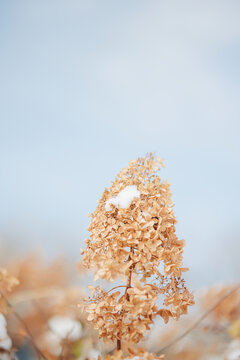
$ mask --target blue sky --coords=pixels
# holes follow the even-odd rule
[[[121,1],[73,0],[13,1],[3,0],[0,4],[0,126],[0,185],[1,189],[0,238],[3,246],[21,247],[22,252],[39,246],[51,257],[63,251],[77,259],[84,240],[87,235],[88,213],[94,210],[97,201],[120,169],[128,164],[129,160],[153,151],[166,160],[166,169],[162,171],[163,178],[168,178],[172,185],[179,236],[186,239],[185,264],[190,267],[189,281],[197,285],[236,280],[239,272],[239,194],[240,166],[239,138],[240,42],[239,1],[218,1]]]

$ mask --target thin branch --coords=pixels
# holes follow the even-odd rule
[[[0,294],[6,302],[6,303],[10,309],[11,307],[12,313],[17,320],[21,323],[25,330],[28,335],[28,337],[30,340],[34,349],[39,356],[45,360],[49,360],[42,352],[35,343],[33,336],[27,325],[22,318],[15,310],[13,306],[8,300],[4,294],[0,291]]]
[[[128,289],[131,288],[132,273],[135,267],[136,263],[131,263],[133,264],[129,267],[129,271],[128,280],[125,292],[125,296],[127,300],[129,300]],[[130,250],[129,259],[127,260],[131,260],[131,254],[134,253],[134,249],[135,248],[131,247],[131,252]]]
[[[102,292],[101,294],[94,298],[93,299],[89,297],[87,299],[83,299],[83,303],[95,303],[101,300],[102,299],[108,294],[112,291],[119,288],[125,288],[128,286],[126,285],[120,285],[115,287],[114,287],[109,290],[106,292]]]
[[[119,339],[117,339],[117,351],[121,350],[121,340]]]
[[[129,268],[129,272],[128,276],[127,285],[124,287],[126,287],[125,294],[124,294],[127,301],[129,301],[129,298],[128,289],[131,288],[132,273],[135,267],[136,263],[132,263],[132,264]],[[117,339],[117,350],[121,350],[121,339]],[[132,246],[130,252],[128,259],[128,261],[131,260],[131,254],[134,253],[134,249]]]
[[[174,339],[168,344],[162,348],[157,352],[157,355],[161,355],[163,352],[169,348],[174,345],[181,340],[199,325],[211,312],[217,308],[219,304],[232,294],[240,289],[240,284],[238,284],[238,285],[231,290],[230,290],[224,295],[211,307],[195,322],[194,322],[192,326],[191,326],[184,332],[180,335],[178,336]]]
[[[39,304],[37,300],[33,300],[32,302],[35,307],[41,316],[43,320],[47,325],[50,330],[50,327],[48,325],[48,318],[45,313],[41,306]]]
[[[128,286],[126,285],[121,285],[114,287],[106,292],[106,294],[110,293],[112,291],[118,288],[124,288],[122,287],[126,288]]]

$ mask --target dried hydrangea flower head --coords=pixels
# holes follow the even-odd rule
[[[99,336],[106,340],[117,341],[118,349],[121,349],[121,341],[136,343],[142,339],[145,331],[149,329],[155,317],[159,315],[167,322],[170,317],[177,319],[181,315],[187,313],[187,307],[194,303],[192,295],[186,287],[181,274],[189,269],[182,267],[182,257],[184,241],[178,239],[175,233],[176,219],[173,210],[173,205],[171,197],[170,184],[166,181],[162,183],[157,173],[163,163],[159,158],[151,154],[132,162],[120,172],[110,188],[105,190],[92,217],[91,223],[89,227],[90,238],[86,240],[87,249],[82,251],[84,255],[83,263],[86,267],[95,269],[94,281],[100,278],[113,282],[118,278],[124,283],[106,292],[98,286],[90,287],[92,291],[85,308],[88,314],[88,318],[99,332]]]

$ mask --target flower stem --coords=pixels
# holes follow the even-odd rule
[[[135,265],[136,264],[132,264],[129,268],[128,280],[127,281],[126,289],[124,294],[127,301],[129,301],[129,295],[127,291],[130,287],[131,289],[131,285],[132,273],[134,269]],[[117,350],[121,350],[121,340],[119,339],[117,339]],[[130,254],[135,252],[134,251],[134,250],[132,246],[130,252],[128,260],[131,260],[131,256]]]
[[[117,339],[117,349],[118,351],[121,350],[121,340]]]

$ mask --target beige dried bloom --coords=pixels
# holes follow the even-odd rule
[[[4,268],[0,268],[0,286],[1,292],[11,292],[15,286],[19,284],[19,281],[13,276],[9,275],[8,271]]]
[[[9,275],[8,271],[4,268],[0,268],[0,313],[5,313],[6,311],[6,306],[5,295],[9,294],[19,283],[18,279],[13,276]]]
[[[229,296],[222,300],[217,307],[212,310],[211,314],[211,318],[212,316],[213,323],[218,324],[225,322],[233,322],[237,319],[240,319],[240,310],[239,305],[240,299],[240,295],[239,291],[235,291]],[[232,283],[231,285],[215,286],[208,289],[202,296],[201,301],[201,305],[203,309],[207,309],[214,305],[218,299],[221,299],[224,295],[233,290],[235,287]]]
[[[149,329],[155,317],[159,315],[167,322],[170,317],[177,319],[183,314],[187,314],[187,307],[194,303],[193,296],[186,287],[181,274],[189,269],[182,267],[182,255],[185,242],[177,238],[175,231],[176,218],[174,214],[169,181],[162,182],[157,173],[163,162],[152,154],[132,162],[120,172],[110,188],[105,190],[92,217],[91,223],[89,227],[90,238],[86,240],[87,249],[82,251],[84,255],[83,264],[88,268],[95,268],[94,281],[100,278],[113,282],[118,278],[124,283],[115,287],[109,291],[105,291],[99,287],[91,287],[92,293],[85,306],[88,318],[99,332],[99,336],[107,340],[118,340],[118,349],[120,349],[122,340],[129,342],[136,343],[142,339],[145,331]]]

